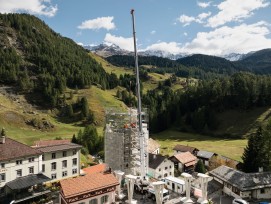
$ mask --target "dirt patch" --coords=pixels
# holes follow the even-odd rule
[[[8,111],[1,113],[1,118],[8,123],[15,124],[19,124],[24,125],[25,123],[25,118],[21,115],[15,112],[11,111]]]

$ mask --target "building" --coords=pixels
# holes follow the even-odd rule
[[[7,202],[13,200],[19,203],[22,201],[26,202],[29,200],[34,200],[43,195],[50,193],[50,192],[42,187],[42,184],[50,180],[49,178],[42,174],[42,153],[40,150],[32,148],[31,147],[9,138],[5,136],[1,136],[0,141],[0,201]]]
[[[229,167],[223,165],[209,172],[209,175],[214,177],[214,180],[218,182],[223,190],[225,194],[232,196],[236,198],[251,199],[271,199],[271,172],[246,173],[239,171]]]
[[[209,160],[213,157],[217,156],[217,154],[215,153],[201,150],[199,152],[198,150],[197,157],[198,159],[202,160],[203,164],[207,167],[209,167]]]
[[[181,179],[174,177],[171,176],[167,177],[161,180],[164,181],[167,188],[168,189],[174,192],[181,194],[185,193],[185,181]]]
[[[180,153],[189,152],[194,155],[196,156],[198,151],[199,151],[197,148],[183,145],[178,144],[173,148],[174,152],[174,155]]]
[[[63,179],[71,177],[78,176],[80,172],[80,153],[81,145],[76,144],[69,142],[60,140],[47,140],[43,142],[39,141],[39,146],[36,146],[35,149],[42,153],[42,159],[41,172],[48,177],[51,178],[51,182],[54,182]]]
[[[103,204],[114,203],[115,201],[116,188],[119,184],[117,180],[112,173],[102,173],[93,173],[78,177],[74,178],[70,178],[65,180],[60,181],[61,190],[60,195],[60,203],[63,204]]]
[[[149,170],[148,172],[149,176],[157,179],[161,179],[170,176],[174,176],[174,163],[170,160],[164,156],[155,154],[150,154],[149,152]]]
[[[149,138],[148,143],[148,153],[155,154],[159,154],[160,152],[160,146],[161,146],[158,142],[151,138]]]
[[[105,140],[104,138],[105,146],[105,163],[109,165],[112,170],[120,170],[128,174],[138,174],[141,172],[140,169],[142,163],[144,163],[144,169],[147,173],[148,165],[148,143],[149,135],[147,121],[147,116],[146,111],[142,112],[143,139],[143,144],[140,145],[140,136],[138,124],[138,115],[136,109],[130,109],[126,112],[122,112],[114,111],[107,110],[106,117]],[[143,145],[144,147],[144,153],[141,147],[139,147]],[[144,159],[141,155],[145,155]]]
[[[172,156],[172,157],[168,158],[174,163],[176,169],[177,169],[181,172],[189,172],[194,170],[195,165],[197,161],[197,159],[194,155],[189,152],[183,152]]]
[[[107,169],[107,165],[103,163],[102,164],[98,164],[93,166],[87,167],[83,169],[82,169],[85,174],[89,174],[100,173],[105,172]]]

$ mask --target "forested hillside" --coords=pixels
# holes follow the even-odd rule
[[[44,22],[33,16],[25,14],[0,14],[0,83],[16,85],[20,91],[27,93],[34,93],[40,96],[39,102],[50,107],[53,107],[59,104],[59,95],[64,91],[66,87],[75,88],[81,88],[88,87],[92,84],[98,84],[105,89],[116,86],[109,74],[105,72],[101,65],[88,55],[87,51],[68,38],[63,37],[49,28]]]

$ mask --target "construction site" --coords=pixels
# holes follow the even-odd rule
[[[105,162],[114,170],[121,170],[127,174],[140,175],[140,171],[141,163],[144,167],[146,173],[147,172],[148,166],[148,153],[147,151],[149,135],[148,126],[148,118],[147,109],[142,110],[142,133],[139,132],[138,121],[138,111],[135,109],[130,109],[126,112],[122,112],[110,109],[106,113],[105,145]],[[143,162],[140,155],[142,150],[143,150],[144,157]],[[140,136],[143,140],[143,149],[140,143]]]

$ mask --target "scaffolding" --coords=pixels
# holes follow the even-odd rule
[[[140,133],[138,123],[138,115],[136,109],[130,109],[125,112],[118,111],[113,109],[106,110],[106,118],[105,141],[105,162],[114,170],[121,170],[127,174],[140,175],[140,167],[142,162],[140,155],[142,150],[144,151],[145,159],[144,166],[147,173],[148,171],[148,155],[147,150],[149,134],[148,129],[148,118],[147,109],[142,110],[143,133],[144,139],[144,148],[140,148]]]

